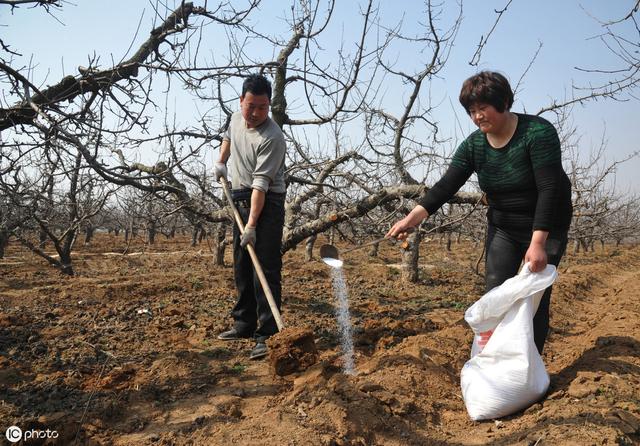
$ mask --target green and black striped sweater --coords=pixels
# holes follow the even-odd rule
[[[446,173],[427,193],[419,202],[431,215],[453,196],[468,179],[473,172],[477,173],[480,187],[486,194],[489,207],[487,216],[490,223],[501,228],[519,230],[568,230],[572,216],[571,193],[571,184],[562,166],[560,142],[554,126],[541,117],[517,113],[518,122],[514,135],[506,146],[496,150],[489,145],[485,134],[478,130],[471,134],[458,148]]]

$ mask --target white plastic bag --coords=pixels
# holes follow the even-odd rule
[[[549,385],[549,377],[534,342],[533,329],[533,318],[545,289],[553,284],[558,275],[554,265],[547,265],[543,272],[531,273],[528,262],[518,274],[487,293],[466,311],[465,319],[475,333],[470,360],[464,366],[461,372],[461,385],[463,398],[470,417],[474,420],[493,419],[509,415],[529,406],[539,400],[547,390]],[[486,340],[487,334],[481,340],[480,333],[493,331],[485,345],[480,345]]]

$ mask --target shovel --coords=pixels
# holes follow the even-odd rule
[[[248,244],[246,248],[251,258],[255,272],[263,289],[278,329],[279,333],[269,339],[269,352],[270,362],[276,374],[282,376],[289,374],[308,367],[317,361],[317,351],[311,330],[305,328],[285,329],[280,313],[253,245]],[[244,222],[233,201],[229,188],[228,180],[224,177],[220,177],[220,182],[236,223],[241,233],[244,233]]]
[[[339,250],[333,244],[325,244],[321,246],[319,251],[321,259],[327,264],[335,268],[341,268],[344,262],[340,258]],[[344,250],[342,254],[344,254],[370,246],[381,242],[387,240],[395,241],[397,239],[382,237],[371,241],[367,242],[357,246]],[[415,231],[415,228],[408,228],[405,232],[409,234]]]

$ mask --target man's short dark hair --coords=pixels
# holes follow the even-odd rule
[[[471,106],[482,103],[491,105],[500,113],[510,109],[514,101],[514,95],[509,83],[505,76],[499,73],[490,71],[482,71],[464,81],[460,92],[459,101],[468,113]]]
[[[251,93],[254,95],[261,95],[266,94],[270,102],[271,98],[272,90],[271,83],[263,75],[257,74],[252,74],[247,77],[243,83],[242,90],[242,96],[244,97],[247,92]]]

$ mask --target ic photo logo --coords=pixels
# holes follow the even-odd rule
[[[6,430],[5,434],[8,441],[12,443],[16,443],[20,441],[22,438],[22,431],[19,427],[15,426],[11,426]]]
[[[59,436],[58,432],[54,430],[46,429],[47,430],[33,429],[27,430],[23,432],[22,429],[15,425],[10,427],[6,430],[5,435],[8,441],[12,443],[16,443],[22,440],[26,443],[30,440],[37,439],[43,439],[58,438]]]

